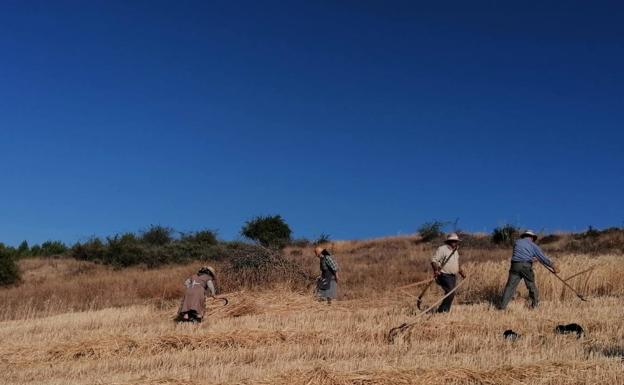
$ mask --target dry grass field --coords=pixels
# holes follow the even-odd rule
[[[493,308],[507,275],[509,250],[461,250],[469,277],[449,314],[428,314],[416,319],[415,297],[419,289],[395,290],[401,285],[427,278],[427,257],[434,245],[420,244],[409,237],[357,242],[338,242],[332,246],[342,268],[340,300],[330,306],[313,300],[310,289],[303,289],[287,281],[256,288],[231,287],[226,276],[219,283],[231,303],[225,307],[209,301],[210,318],[201,325],[177,325],[172,321],[181,295],[181,282],[198,264],[165,267],[149,270],[138,268],[115,270],[102,266],[66,259],[34,259],[21,261],[24,281],[20,287],[0,289],[0,384],[255,384],[334,385],[359,384],[624,384],[624,261],[622,255],[555,255],[565,277],[595,266],[591,271],[568,281],[591,299],[581,302],[544,269],[536,267],[542,302],[538,310],[528,310],[523,286],[506,312]],[[557,335],[552,331],[557,324],[576,322],[585,328],[586,336]],[[391,328],[412,320],[418,321],[412,330],[389,344],[385,337]],[[316,265],[309,249],[286,249],[288,256],[303,261],[311,271]],[[432,304],[442,291],[435,286],[425,298],[425,304]],[[507,328],[523,335],[514,342],[501,337]]]

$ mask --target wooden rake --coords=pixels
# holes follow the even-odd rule
[[[398,326],[391,329],[388,333],[385,340],[389,343],[394,343],[397,337],[404,334],[410,332],[414,326],[418,324],[418,321],[413,321],[408,323],[404,323]],[[440,298],[430,306],[415,316],[416,319],[426,314],[461,287],[468,279],[468,277],[460,282],[457,286]]]
[[[553,270],[549,267],[544,264],[542,264],[543,267],[550,272],[560,281],[569,289],[581,300],[588,303],[588,299],[587,299],[582,295],[575,290],[568,282],[562,278]]]

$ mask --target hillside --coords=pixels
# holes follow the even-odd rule
[[[366,241],[334,242],[331,246],[341,266],[340,300],[330,306],[315,302],[306,283],[281,280],[251,287],[235,287],[241,281],[220,275],[219,284],[231,302],[226,308],[209,301],[210,319],[199,326],[173,324],[172,320],[179,302],[182,280],[198,267],[199,263],[145,269],[138,266],[120,270],[87,262],[68,259],[27,259],[20,262],[24,281],[20,287],[1,289],[0,362],[1,384],[303,384],[521,384],[624,383],[621,367],[624,354],[624,282],[620,279],[624,266],[621,254],[570,254],[555,242],[543,245],[557,258],[564,278],[593,267],[591,271],[568,281],[591,299],[582,303],[543,268],[535,268],[543,304],[533,312],[526,307],[526,290],[522,286],[508,310],[501,312],[493,308],[507,276],[509,248],[478,248],[466,241],[461,252],[469,278],[461,289],[451,314],[421,316],[412,331],[390,343],[385,339],[390,328],[415,319],[417,289],[402,291],[395,288],[429,277],[427,260],[436,243],[423,243],[416,237],[397,237]],[[311,247],[292,247],[284,251],[289,258],[299,262],[304,270],[318,271]],[[553,334],[556,324],[576,322],[584,326],[588,334],[581,339]],[[515,342],[504,340],[501,333],[510,328],[523,335]],[[432,304],[442,291],[436,287],[424,298],[425,304]]]

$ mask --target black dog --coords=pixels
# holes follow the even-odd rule
[[[508,340],[514,341],[520,337],[521,336],[512,330],[510,329],[504,332],[503,335],[505,339],[510,339]]]
[[[560,325],[556,326],[555,331],[555,333],[562,334],[567,334],[576,333],[577,337],[577,338],[581,338],[584,334],[584,329],[579,325],[575,323],[571,323],[571,324],[564,325]]]

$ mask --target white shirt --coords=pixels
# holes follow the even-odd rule
[[[455,253],[448,260],[441,270],[442,273],[451,274],[459,274],[459,252],[455,250]],[[434,254],[431,261],[436,263],[441,266],[446,259],[450,256],[453,251],[449,246],[445,244],[439,247]]]

